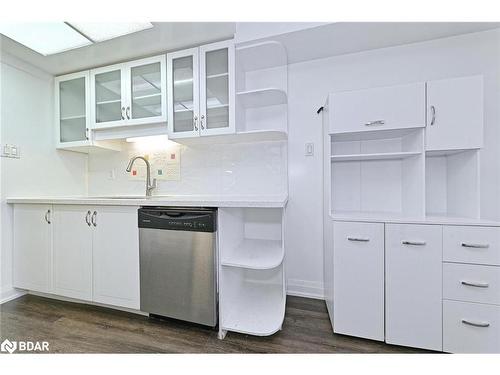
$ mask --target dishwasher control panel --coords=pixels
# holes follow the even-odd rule
[[[216,226],[217,208],[181,208],[159,207],[144,207],[139,209],[138,218],[138,222],[139,228],[146,228],[170,230],[196,231],[199,232],[216,232]]]

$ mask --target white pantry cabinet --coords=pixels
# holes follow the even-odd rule
[[[23,205],[14,205],[13,244],[13,286],[18,288],[27,289],[40,292],[49,292],[51,288],[51,276],[52,268],[51,263],[52,217],[52,207],[49,205],[25,204]]]
[[[442,227],[438,225],[386,224],[385,229],[385,280],[386,286],[385,295],[386,343],[442,351]]]
[[[427,112],[426,147],[427,151],[444,150],[469,149],[481,148],[483,144],[483,76],[473,76],[433,81],[427,82]]]
[[[103,129],[119,127],[151,124],[158,123],[165,123],[167,118],[166,111],[166,64],[165,55],[152,57],[90,70],[90,76],[91,128],[96,129]]]
[[[53,223],[54,227],[53,232],[53,276],[54,282],[53,289],[53,293],[58,295],[90,301],[92,300],[92,229],[90,225],[90,217],[92,213],[88,207],[75,205],[58,205],[54,207]]]
[[[235,133],[234,106],[235,88],[234,77],[234,46],[233,41],[224,41],[167,54],[168,98],[168,127],[169,137],[173,139]]]
[[[123,206],[108,206],[96,208],[92,222],[93,232],[93,301],[105,304],[140,309],[139,250],[137,207]]]
[[[334,332],[382,341],[384,340],[384,224],[372,223],[334,222],[333,271],[333,293],[334,303],[333,324]]]

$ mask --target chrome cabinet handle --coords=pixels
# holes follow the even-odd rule
[[[467,281],[461,281],[461,284],[467,286],[477,287],[482,288],[488,288],[489,286],[489,284],[487,283],[473,282]]]
[[[90,219],[91,211],[89,211],[91,210],[87,211],[87,213],[85,217],[85,220],[88,226],[91,226]]]
[[[50,216],[49,216],[51,212],[51,211],[49,208],[45,214],[45,221],[49,224],[51,224]]]
[[[198,119],[199,118],[195,115],[193,119],[193,125],[195,130],[197,131],[198,129],[197,123]]]
[[[204,124],[204,120],[205,116],[203,115],[201,115],[200,124],[202,130],[205,129]]]
[[[486,322],[475,322],[464,319],[462,319],[462,323],[468,325],[477,327],[481,327],[485,328],[490,326],[490,323]]]
[[[127,106],[126,111],[126,115],[127,119],[131,119],[130,112],[130,106]]]
[[[470,248],[489,248],[489,244],[483,244],[465,243],[461,243],[462,248],[463,247]]]
[[[346,238],[350,241],[359,242],[368,242],[371,240],[368,238],[350,237],[348,237]]]
[[[426,245],[426,242],[424,241],[407,241],[403,240],[402,243],[404,245],[422,246]]]
[[[371,121],[364,124],[366,126],[380,125],[384,125],[385,124],[385,120],[374,120],[376,121]]]
[[[94,211],[91,218],[91,221],[94,227],[96,227],[97,226],[96,219],[97,212],[95,211]]]
[[[431,126],[435,124],[436,116],[436,110],[434,106],[430,106],[432,115],[430,126],[431,124]]]
[[[125,120],[125,114],[124,116],[125,107],[122,107],[121,110],[121,119],[124,120]]]

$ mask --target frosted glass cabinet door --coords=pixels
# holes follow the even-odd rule
[[[126,70],[129,75],[130,89],[130,103],[126,107],[126,116],[128,121],[128,125],[144,124],[154,122],[166,122],[166,64],[165,55],[140,60],[130,63],[130,68]]]
[[[92,92],[93,118],[94,128],[101,128],[119,125],[125,121],[125,100],[124,89],[122,79],[122,66],[114,66],[93,70],[91,79],[92,83],[91,94]]]
[[[86,144],[89,140],[89,110],[88,89],[89,77],[88,72],[83,72],[57,77],[55,80],[55,109],[57,129],[57,137],[56,141],[58,146],[73,144]]]
[[[234,132],[234,119],[232,114],[234,93],[234,76],[233,72],[234,60],[234,45],[231,41],[216,43],[200,47],[200,129],[201,135],[210,135],[231,133]]]
[[[169,116],[168,120],[169,134],[171,138],[190,137],[199,136],[199,87],[198,64],[198,47],[193,49],[185,50],[167,55],[168,96],[168,108]]]

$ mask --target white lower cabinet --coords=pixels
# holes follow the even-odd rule
[[[137,207],[119,206],[97,208],[93,223],[93,301],[106,304],[136,309],[140,309],[139,250]]]
[[[334,222],[333,291],[334,302],[333,307],[334,311],[333,328],[335,333],[350,335],[383,341],[384,337],[384,224],[372,223]]]
[[[394,344],[442,351],[442,227],[438,225],[387,224],[385,235],[386,244],[385,253],[386,281],[386,342]]]
[[[51,288],[51,275],[52,271],[51,260],[51,214],[52,206],[48,205],[30,204],[14,205],[13,246],[13,286],[18,288],[27,289],[40,292],[49,292]]]
[[[54,282],[53,289],[53,293],[62,296],[80,299],[90,301],[92,300],[92,229],[89,223],[91,212],[89,208],[85,206],[74,205],[60,205],[54,206],[53,225],[53,276]]]

